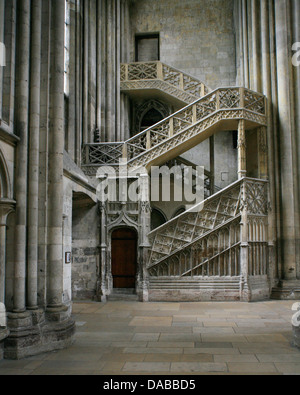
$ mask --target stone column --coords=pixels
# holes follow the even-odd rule
[[[296,126],[295,130],[296,130],[297,152],[298,164],[297,162],[298,184],[298,189],[297,210],[300,217],[300,206],[299,208],[300,202],[299,203],[300,195],[300,66],[294,68],[294,84],[295,106],[296,112],[295,116]],[[293,42],[300,42],[300,4],[299,0],[293,0]],[[297,277],[300,281],[300,246],[297,242],[297,248],[298,264],[296,269],[297,271]],[[298,221],[297,235],[297,239],[300,240],[300,226]]]
[[[17,155],[15,185],[15,192],[17,204],[16,209],[15,257],[14,299],[14,313],[21,313],[26,310],[25,299],[26,261],[26,238],[27,216],[27,211],[28,151],[28,115],[29,93],[30,41],[30,16],[31,0],[20,0],[18,4],[18,12],[19,18],[17,22],[18,26],[17,43],[16,77],[15,108],[15,129],[20,139],[17,149]]]
[[[94,132],[96,128],[97,118],[97,113],[96,115],[97,107],[97,85],[96,87],[97,81],[97,4],[96,0],[90,0],[89,3],[88,26],[89,28],[88,38],[89,42],[88,47],[88,84],[87,88],[88,102],[88,143],[94,143]]]
[[[246,121],[242,120],[240,122],[239,120],[238,135],[238,173],[239,179],[241,179],[247,175],[246,166],[246,139],[245,122]]]
[[[282,278],[283,269],[281,248],[281,242],[280,244],[282,230],[281,229],[281,213],[279,208],[280,206],[280,170],[279,147],[279,133],[278,110],[277,72],[276,49],[275,11],[274,0],[268,0],[269,10],[268,9],[269,29],[270,57],[271,89],[272,111],[272,121],[270,124],[272,141],[274,148],[273,152],[274,158],[273,164],[274,172],[274,178],[275,190],[274,197],[275,203],[274,208],[275,212],[274,215],[275,217],[276,237],[278,241],[276,246],[277,260],[277,278]]]
[[[102,6],[102,0],[97,0],[97,50],[96,48],[97,56],[97,75],[96,98],[96,122],[97,126],[101,131],[101,108],[102,94],[101,90],[102,68],[102,64],[101,60],[102,54],[102,15],[103,11]],[[103,138],[103,137],[100,132],[100,139],[102,142]]]
[[[38,262],[38,213],[39,191],[39,138],[40,116],[40,81],[41,59],[41,28],[42,4],[40,0],[32,0],[32,26],[31,49],[30,102],[29,137],[29,166],[28,189],[28,256],[27,308],[31,310],[37,309],[37,284]]]
[[[50,111],[49,140],[49,173],[48,206],[48,272],[47,299],[48,311],[55,311],[62,307],[63,279],[63,173],[64,130],[64,34],[65,12],[64,2],[60,0],[52,0],[51,9],[51,39],[50,76]]]
[[[7,223],[6,223],[8,215],[14,210],[14,204],[16,203],[7,199],[1,199],[0,202],[0,303],[5,304],[5,290],[6,268],[6,231]]]
[[[106,125],[106,91],[107,87],[106,82],[106,74],[107,52],[107,44],[106,40],[107,30],[107,13],[106,0],[101,0],[101,60],[100,58],[101,65],[101,103],[100,107],[101,109],[101,124],[100,128],[101,134],[101,141],[108,141],[108,131]]]
[[[275,1],[276,41],[277,49],[277,70],[278,92],[278,108],[280,128],[280,153],[281,195],[282,219],[281,217],[282,240],[282,251],[284,279],[289,280],[296,280],[296,237],[295,230],[299,219],[295,210],[295,200],[297,193],[295,190],[296,181],[293,172],[297,161],[295,150],[293,102],[291,88],[291,80],[292,76],[291,71],[292,66],[291,61],[291,47],[289,18],[290,10],[288,0]]]
[[[237,85],[244,86],[244,76],[243,55],[243,48],[242,27],[242,0],[239,0],[234,3],[235,7],[235,19],[236,41],[236,56],[237,78]]]
[[[258,92],[261,92],[261,79],[260,64],[259,41],[259,26],[258,9],[258,5],[257,0],[252,0],[251,2],[252,24],[252,41],[253,63],[253,78],[254,84],[253,89]]]
[[[120,83],[121,75],[120,77],[121,57],[121,7],[120,0],[116,0],[115,20],[116,28],[115,46],[116,50],[115,66],[116,70],[115,83],[116,107],[116,141],[122,141],[121,134],[121,98]]]
[[[5,6],[5,0],[0,0],[0,43],[4,43],[4,32]],[[3,67],[0,66],[0,120],[2,117],[2,99],[3,81]]]
[[[249,88],[250,81],[249,80],[249,57],[248,36],[248,28],[247,7],[247,0],[242,0],[242,26],[241,26],[243,33],[243,42],[244,60],[243,65],[244,63],[244,79],[245,87]]]
[[[107,1],[107,35],[106,39],[107,45],[107,63],[106,74],[107,84],[106,105],[107,111],[106,124],[107,134],[108,141],[116,141],[116,121],[115,117],[116,101],[115,103],[116,93],[115,86],[116,58],[115,54],[116,50],[115,45],[116,31],[115,22],[116,18],[115,1]]]
[[[274,156],[275,148],[274,143],[276,130],[272,127],[273,123],[272,87],[271,76],[271,62],[270,49],[271,51],[270,40],[271,30],[269,14],[269,0],[261,0],[260,4],[261,4],[260,10],[261,14],[261,37],[262,59],[262,87],[263,93],[267,98],[267,110],[268,118],[266,132],[268,159],[268,176],[270,185],[269,186],[269,196],[271,208],[268,218],[268,232],[269,254],[269,272],[271,281],[275,281],[276,272],[276,268],[275,264],[278,258],[275,248],[276,242],[276,196]]]
[[[83,94],[82,92],[83,100],[82,98],[83,104],[82,123],[82,127],[83,143],[87,144],[89,142],[88,119],[89,100],[88,96],[89,70],[89,62],[88,64],[89,56],[89,1],[83,1],[83,44],[82,42],[83,49],[82,65],[83,73],[83,82],[82,86]]]

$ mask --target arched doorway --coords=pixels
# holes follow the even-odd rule
[[[111,260],[112,267],[113,289],[134,289],[136,285],[137,265],[137,233],[133,230],[129,228],[121,228],[116,230],[112,233]]]

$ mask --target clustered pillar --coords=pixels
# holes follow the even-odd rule
[[[52,13],[51,24],[51,41],[50,74],[50,117],[49,140],[49,179],[48,202],[48,273],[47,304],[50,311],[62,308],[63,278],[63,161],[64,139],[64,24],[65,6],[63,1],[59,0],[52,0],[51,13]]]
[[[277,297],[286,297],[290,294],[289,289],[300,288],[300,249],[299,245],[300,233],[299,201],[300,193],[299,171],[300,133],[299,103],[300,81],[300,67],[295,67],[292,62],[293,53],[292,48],[294,43],[300,42],[300,4],[298,0],[240,0],[236,3],[237,51],[240,55],[237,59],[237,68],[239,72],[239,84],[246,87],[262,93],[267,97],[267,127],[258,129],[258,177],[269,180],[269,197],[271,210],[269,212],[269,245],[270,267],[274,281],[271,286],[275,287],[279,284]],[[239,148],[239,176],[243,175],[243,147]],[[239,128],[239,135],[243,138],[243,130],[241,122]]]
[[[38,307],[37,295],[38,267],[38,222],[39,178],[39,138],[40,116],[40,81],[41,59],[41,32],[42,4],[40,0],[32,0],[32,27],[31,50],[30,94],[29,145],[29,165],[28,169],[29,173],[28,186],[28,267],[27,308],[35,311]]]
[[[17,203],[16,210],[15,252],[14,299],[14,313],[23,313],[26,309],[25,289],[26,273],[26,265],[27,259],[26,255],[27,209],[28,151],[28,121],[29,85],[30,49],[30,30],[31,0],[20,0],[18,3],[18,22],[16,75],[16,112],[15,116],[16,122],[15,127],[20,139],[17,150],[16,183],[16,199]]]

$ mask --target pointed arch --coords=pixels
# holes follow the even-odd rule
[[[0,199],[7,198],[7,199],[11,199],[12,198],[11,193],[11,187],[8,169],[7,167],[5,158],[0,148]]]

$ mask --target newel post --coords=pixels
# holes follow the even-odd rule
[[[238,175],[239,179],[241,179],[247,176],[246,155],[246,150],[247,146],[246,145],[246,136],[245,123],[244,119],[239,121],[238,132]]]
[[[251,293],[249,285],[249,246],[248,239],[249,241],[248,226],[248,218],[247,195],[247,186],[245,180],[241,186],[241,212],[240,235],[240,240],[241,244],[240,249],[240,297],[241,301],[249,302],[251,299]]]

